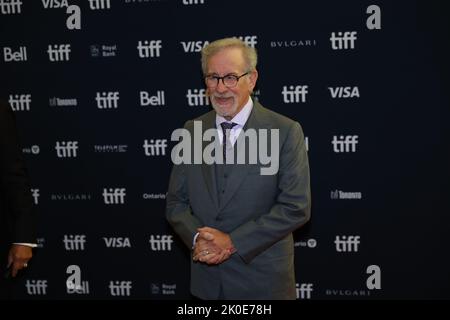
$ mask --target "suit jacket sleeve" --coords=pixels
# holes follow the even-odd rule
[[[1,201],[6,211],[1,214],[8,214],[7,219],[12,230],[11,241],[18,243],[32,243],[36,242],[35,235],[35,221],[32,208],[33,204],[27,171],[21,155],[13,111],[7,104],[0,102],[0,193]]]
[[[170,178],[166,204],[166,217],[169,222],[176,232],[187,246],[191,249],[194,235],[197,233],[197,229],[202,226],[199,220],[193,216],[189,201],[186,172],[186,164],[173,165]],[[189,127],[190,121],[185,124],[185,128]]]
[[[284,142],[280,144],[280,165],[278,175],[278,183],[279,193],[274,204],[271,208],[269,212],[259,217],[258,219],[250,221],[242,225],[230,233],[231,238],[240,255],[247,264],[259,254],[278,241],[284,238],[298,228],[306,223],[310,218],[311,199],[310,190],[310,180],[309,165],[303,133],[300,124],[295,121],[290,127]]]

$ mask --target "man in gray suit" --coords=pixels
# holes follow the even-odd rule
[[[208,95],[214,110],[192,121],[188,121],[183,129],[195,138],[198,129],[216,131],[215,137],[220,145],[224,161],[196,163],[176,162],[172,170],[167,198],[167,219],[181,239],[192,251],[191,274],[191,294],[201,299],[295,299],[294,248],[292,232],[302,226],[309,220],[311,207],[309,167],[303,132],[299,123],[265,108],[250,97],[258,79],[256,50],[236,38],[227,38],[212,42],[202,50],[202,66]],[[239,140],[250,130],[259,133],[265,130],[276,137],[277,141],[264,139],[264,135],[259,136],[258,147],[270,149],[272,156],[279,160],[276,171],[270,174],[263,174],[261,160],[256,164],[249,162],[250,153],[243,164],[229,159],[229,153],[241,150],[253,150],[254,144],[240,150]],[[205,142],[200,154],[205,155]]]

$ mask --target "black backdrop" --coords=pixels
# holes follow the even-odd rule
[[[171,133],[186,121],[208,111],[210,107],[204,101],[198,49],[206,42],[228,36],[240,37],[258,49],[260,76],[255,96],[264,106],[300,121],[307,137],[312,179],[313,220],[296,234],[296,269],[299,299],[426,299],[450,297],[449,229],[450,219],[443,205],[448,187],[447,170],[448,164],[443,119],[448,116],[448,27],[444,19],[444,6],[437,2],[413,1],[303,1],[123,0],[59,1],[1,0],[0,97],[9,100],[16,112],[24,154],[29,169],[39,222],[38,230],[39,246],[28,269],[19,281],[17,292],[20,297],[34,299],[86,299],[99,298],[180,299],[189,298],[189,258],[187,250],[173,233],[164,218],[165,198],[171,164]],[[82,273],[80,287],[76,291],[66,288],[69,265]],[[330,40],[334,32],[335,37],[355,35],[355,40],[341,41],[347,48],[335,49],[339,42]],[[347,151],[339,147],[345,139],[356,141]],[[380,17],[378,28],[369,28],[366,21]],[[295,87],[308,91],[295,101]],[[374,17],[370,5],[376,5],[381,11]],[[80,17],[80,28],[71,28]],[[160,154],[151,153],[160,143]]]

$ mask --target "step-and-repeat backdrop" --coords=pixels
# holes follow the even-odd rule
[[[348,299],[449,298],[450,280],[448,248],[450,218],[441,205],[444,197],[443,146],[443,116],[448,114],[448,86],[444,85],[443,54],[440,44],[449,40],[445,30],[441,30],[436,4],[414,1],[353,1],[131,0],[0,0],[0,97],[8,101],[16,113],[24,156],[30,173],[35,209],[38,216],[38,247],[28,269],[20,279],[17,291],[19,297],[33,299],[128,299],[189,299],[189,252],[165,221],[165,200],[171,166],[171,133],[185,122],[210,110],[201,74],[200,50],[207,43],[222,37],[239,37],[259,52],[259,80],[254,95],[264,106],[299,121],[304,129],[310,162],[312,182],[312,221],[295,233],[295,255],[298,299]]]

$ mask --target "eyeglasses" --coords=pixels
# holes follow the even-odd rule
[[[231,74],[228,74],[222,77],[217,76],[213,75],[209,75],[205,76],[205,80],[206,84],[209,88],[214,88],[218,86],[219,82],[219,80],[222,80],[222,83],[228,88],[235,88],[240,78],[250,73],[248,72],[245,73],[239,76]]]

